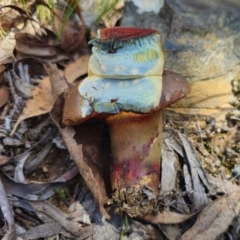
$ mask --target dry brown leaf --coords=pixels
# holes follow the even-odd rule
[[[223,194],[221,193],[229,194],[231,192],[240,191],[240,186],[239,186],[235,183],[229,180],[221,178],[214,177],[210,174],[206,173],[209,182],[214,188],[216,192],[216,193]]]
[[[176,213],[174,212],[167,212],[167,211],[163,213],[158,213],[157,215],[151,214],[147,214],[140,218],[151,223],[158,224],[160,223],[165,224],[174,224],[181,223],[191,218],[196,215],[199,211],[188,215]]]
[[[202,211],[193,227],[184,234],[181,238],[181,240],[193,240],[212,239],[216,239],[221,233],[225,232],[231,223],[234,217],[239,214],[240,206],[240,191],[236,191],[229,194],[227,194],[211,203]]]
[[[20,32],[15,34],[16,44],[16,49],[18,56],[18,58],[28,57],[32,57],[45,58],[50,62],[56,62],[65,59],[65,60],[70,58],[64,54],[58,46],[57,47],[56,41],[56,37],[53,32],[52,32],[48,30],[47,32],[47,36],[41,36],[43,37],[33,35],[25,32]]]
[[[8,101],[9,97],[9,91],[4,82],[4,80],[3,73],[6,67],[4,65],[0,65],[0,108],[5,105]]]
[[[10,161],[12,159],[10,157],[2,155],[0,155],[0,166],[4,165]]]
[[[7,68],[3,65],[0,65],[0,74]]]
[[[50,203],[46,201],[30,202],[31,201],[27,202],[36,210],[44,213],[48,215],[56,221],[68,231],[72,233],[73,235],[78,236],[85,235],[85,237],[90,237],[88,236],[92,235],[93,226],[83,227],[79,223],[76,219],[72,219],[65,213],[61,211],[56,207]]]
[[[4,37],[0,44],[0,64],[3,64],[10,63],[14,62],[13,56],[13,52],[15,47],[16,42],[14,37],[14,33],[13,32],[9,32],[7,36]]]
[[[1,84],[0,89],[0,107],[1,107],[6,104],[9,98],[9,93],[8,89],[5,84]]]
[[[16,130],[20,122],[28,118],[41,115],[47,113],[49,113],[52,109],[53,105],[60,94],[64,92],[64,91],[69,89],[68,88],[66,81],[62,78],[56,65],[46,64],[45,69],[50,77],[47,77],[41,81],[41,82],[32,92],[32,94],[33,98],[28,100],[24,109],[23,108],[23,112],[18,119],[10,135],[12,136]],[[51,77],[51,82],[50,80]]]
[[[15,132],[18,126],[22,121],[31,117],[37,116],[50,112],[53,106],[55,100],[52,93],[52,88],[51,84],[50,79],[51,78],[47,77],[46,78],[42,80],[40,84],[32,91],[32,94],[33,98],[28,100],[24,109],[23,108],[23,112],[18,119],[11,133],[12,136],[14,132]]]
[[[75,140],[74,139],[75,132],[74,132],[73,128],[67,127],[65,128],[60,130],[60,131],[69,151],[79,169],[81,174],[92,193],[96,201],[98,202],[101,213],[108,219],[110,218],[109,214],[107,212],[104,207],[104,205],[108,198],[105,189],[103,185],[103,181],[99,178],[97,172],[93,173],[92,169],[85,162],[83,156],[82,150],[82,146],[77,144]]]
[[[22,22],[22,20],[21,16],[18,11],[10,8],[3,8],[1,9],[0,20],[2,29],[6,32],[10,31],[13,28],[18,25]]]
[[[124,0],[118,0],[116,5],[115,5],[113,10],[105,16],[102,19],[106,27],[114,27],[119,19],[122,17],[124,8],[125,2]],[[114,1],[110,1],[109,4],[110,4]]]
[[[81,47],[83,41],[85,41],[85,26],[81,11],[79,4],[79,2],[75,0],[72,0],[67,3],[63,1],[58,1],[55,5],[54,13],[55,11],[54,25],[56,30],[55,33],[60,36],[60,48],[65,50],[65,52],[70,53],[77,52]],[[66,20],[67,11],[69,11],[68,8],[71,9],[72,13],[70,18]],[[62,28],[62,33],[61,31]]]
[[[88,70],[88,66],[90,55],[83,55],[78,59],[72,63],[71,63],[66,67],[65,72],[64,74],[66,79],[68,83],[72,84],[76,79],[86,74],[87,74]]]

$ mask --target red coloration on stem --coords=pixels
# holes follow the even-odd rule
[[[112,184],[114,187],[118,186],[118,188],[124,187],[126,188],[136,186],[136,185],[141,183],[146,186],[151,187],[154,192],[158,192],[159,186],[159,180],[160,172],[159,163],[160,159],[156,159],[152,161],[155,163],[151,163],[150,161],[144,162],[141,159],[141,155],[132,155],[131,158],[119,163],[113,167],[113,171],[111,177]],[[147,176],[150,184],[146,184],[149,182],[145,182],[145,176]]]
[[[106,40],[113,39],[122,41],[137,38],[147,36],[154,34],[158,34],[159,33],[155,30],[151,29],[133,28],[129,27],[113,27],[111,28],[106,28],[101,30],[101,38],[102,40]]]
[[[156,198],[159,193],[160,167],[160,161],[162,137],[162,116],[161,109],[153,112],[145,114],[138,114],[130,112],[122,112],[113,116],[111,116],[106,119],[109,127],[110,133],[112,153],[112,164],[111,179],[113,189],[118,189],[134,188],[138,189],[144,187],[149,188]],[[142,194],[139,190],[138,195]]]

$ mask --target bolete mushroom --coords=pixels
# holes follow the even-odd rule
[[[118,212],[125,212],[131,216],[142,215],[153,211],[160,189],[160,172],[162,136],[162,109],[175,102],[189,93],[190,87],[187,81],[181,76],[170,71],[163,71],[164,59],[164,54],[159,33],[155,30],[123,27],[100,29],[98,38],[91,41],[93,54],[89,61],[89,76],[70,90],[65,103],[63,114],[63,123],[70,126],[80,124],[85,121],[92,118],[105,120],[109,128],[111,144],[112,165],[111,174],[111,183],[113,192],[112,199],[118,206]]]

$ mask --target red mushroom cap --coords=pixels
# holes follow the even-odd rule
[[[122,41],[131,39],[138,38],[153,34],[159,34],[158,31],[151,29],[134,28],[130,27],[114,27],[110,28],[105,28],[100,30],[100,36],[102,40],[106,40],[113,39]]]

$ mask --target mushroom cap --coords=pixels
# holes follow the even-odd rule
[[[98,37],[104,40],[114,39],[117,40],[125,41],[131,39],[133,39],[150,35],[154,34],[158,34],[160,33],[156,30],[152,29],[148,29],[129,27],[112,27],[110,28],[106,28],[99,30],[98,31]]]
[[[190,91],[190,87],[188,83],[181,75],[168,71],[163,71],[164,55],[159,33],[151,29],[123,28],[112,28],[100,30],[100,38],[92,41],[93,47],[93,54],[90,59],[89,66],[89,76],[82,81],[79,85],[74,87],[69,93],[65,103],[63,114],[63,123],[66,125],[76,125],[91,118],[101,118],[124,111],[129,112],[144,114],[158,110],[168,106],[184,96]]]
[[[173,71],[164,70],[163,72],[162,87],[161,96],[157,104],[157,107],[154,107],[148,112],[159,111],[168,106],[176,102],[185,96],[190,92],[191,87],[187,80],[179,74],[172,72]],[[79,90],[80,84],[76,84],[70,91],[65,102],[63,113],[63,123],[66,125],[77,125],[89,119],[103,119],[115,113],[105,112],[99,113],[93,110],[89,115],[83,115],[81,108],[83,104],[84,98],[80,95]],[[126,80],[122,80],[123,83]],[[120,111],[126,112],[120,109]],[[127,111],[132,112],[134,111]],[[140,113],[143,114],[145,113]]]
[[[187,80],[181,75],[172,71],[167,70],[163,70],[163,86],[161,98],[159,103],[159,107],[161,108],[165,108],[178,101],[182,98],[189,94],[191,90],[191,86]]]

